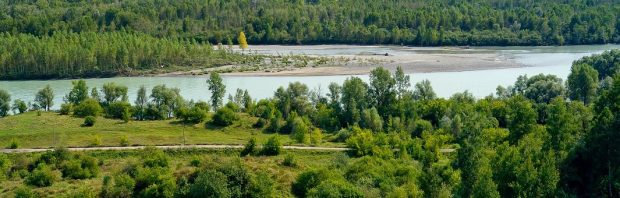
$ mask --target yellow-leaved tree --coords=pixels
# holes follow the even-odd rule
[[[248,48],[248,44],[244,32],[240,32],[239,35],[238,39],[239,47],[244,50]]]

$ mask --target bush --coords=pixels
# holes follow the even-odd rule
[[[93,99],[88,99],[82,102],[74,108],[74,115],[81,117],[93,116],[96,117],[100,115],[103,111],[103,109],[99,103],[99,102]]]
[[[322,143],[323,137],[323,135],[320,129],[314,129],[310,134],[309,140],[310,138],[310,143],[314,145],[318,145],[318,144]]]
[[[231,193],[228,187],[227,181],[228,179],[224,174],[218,171],[212,170],[206,170],[197,177],[194,183],[190,186],[189,195],[188,197],[202,198],[203,197],[231,197]]]
[[[182,122],[190,124],[197,124],[203,122],[207,117],[207,110],[204,109],[204,107],[195,106],[188,110],[182,110],[178,113],[177,117],[182,120]]]
[[[259,128],[259,129],[264,127],[268,125],[269,123],[266,119],[262,118],[258,118],[257,122],[254,124],[253,125],[254,128]]]
[[[309,127],[308,126],[301,117],[296,117],[292,122],[292,137],[299,143],[305,143],[309,142],[309,136],[307,135],[310,131]]]
[[[421,137],[423,131],[431,131],[433,130],[433,126],[431,122],[426,120],[416,120],[410,128],[411,135],[413,137]]]
[[[200,166],[202,162],[201,162],[200,158],[199,158],[196,156],[195,156],[191,159],[190,164],[190,165],[194,167],[198,167]]]
[[[257,148],[256,147],[257,141],[255,137],[252,137],[245,145],[243,150],[241,151],[240,155],[243,156],[252,155],[256,154],[257,151],[256,150]]]
[[[122,135],[119,139],[119,145],[122,146],[128,146],[130,145],[128,137],[125,134],[123,137]]]
[[[271,156],[275,156],[280,154],[282,149],[282,146],[277,135],[275,135],[268,139],[268,140],[264,145],[261,152],[264,155]]]
[[[76,159],[67,161],[61,166],[63,177],[67,178],[76,179],[85,179],[92,178],[97,176],[99,172],[98,160],[96,158],[88,156],[80,156]]]
[[[221,108],[218,110],[217,111],[213,117],[213,123],[220,126],[227,126],[232,125],[235,121],[239,120],[239,118],[236,113],[232,110],[226,107],[222,108]]]
[[[102,145],[102,141],[100,136],[98,135],[96,135],[89,146],[95,147],[100,146]]]
[[[34,198],[39,197],[33,190],[27,187],[23,186],[24,187],[20,187],[16,189],[15,189],[14,193],[14,197],[17,198]]]
[[[19,142],[17,140],[13,138],[7,148],[10,149],[15,149],[19,148]]]
[[[232,102],[228,102],[225,106],[225,107],[230,109],[231,110],[235,112],[241,112],[241,108],[235,103],[231,101]]]
[[[161,150],[155,147],[148,147],[143,150],[143,155],[141,156],[144,156],[143,165],[146,167],[168,167],[168,159],[164,152]]]
[[[297,165],[295,160],[294,155],[289,154],[287,155],[286,155],[282,163],[282,165],[290,167],[296,167]]]
[[[339,180],[328,180],[323,182],[314,188],[313,188],[307,192],[307,197],[313,198],[334,197],[360,198],[365,196],[357,187],[350,184],[345,181]]]
[[[102,187],[101,197],[107,198],[126,197],[132,197],[133,191],[136,184],[135,180],[126,174],[120,174],[115,176],[112,184],[112,179],[108,176],[104,177],[103,188]]]
[[[106,108],[106,112],[107,116],[116,119],[123,119],[123,121],[126,117],[127,121],[131,115],[131,111],[129,110],[133,110],[133,109],[130,103],[126,102],[111,102]]]
[[[155,167],[153,168],[138,168],[136,174],[135,179],[136,183],[134,188],[138,195],[137,197],[173,197],[176,187],[175,179],[169,169],[160,167]]]
[[[11,164],[11,160],[7,158],[6,154],[0,153],[0,181],[2,181],[7,178],[6,176],[9,172],[10,169],[12,165]]]
[[[324,181],[329,180],[330,176],[328,170],[322,169],[320,170],[311,170],[303,172],[298,176],[295,182],[293,182],[292,187],[292,192],[299,197],[306,197],[306,194],[313,188],[318,186]]]
[[[61,107],[60,112],[59,110],[60,115],[67,115],[71,114],[71,113],[73,110],[73,105],[70,103],[64,103],[66,104],[62,104]]]
[[[58,181],[60,177],[58,173],[51,170],[51,168],[44,164],[39,164],[37,168],[34,170],[32,172],[25,180],[26,184],[39,187],[43,187],[50,186],[56,181]]]
[[[92,116],[87,116],[84,121],[83,126],[87,127],[91,127],[95,125],[96,121],[96,117]]]

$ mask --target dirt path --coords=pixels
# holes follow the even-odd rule
[[[212,149],[241,149],[245,146],[241,145],[188,145],[184,146],[178,145],[173,146],[154,146],[162,149],[189,149],[193,148]],[[147,146],[128,146],[126,147],[88,147],[68,148],[69,151],[90,151],[113,150],[129,150],[142,149]],[[306,150],[329,151],[346,151],[350,150],[349,148],[337,147],[320,147],[298,146],[283,146],[283,149],[294,150]],[[0,150],[1,153],[24,153],[43,152],[53,150],[52,147],[48,149],[4,149]],[[449,153],[456,151],[453,149],[440,149],[440,152],[445,153]]]

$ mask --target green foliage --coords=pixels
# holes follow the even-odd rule
[[[571,68],[571,72],[568,77],[567,84],[568,89],[569,93],[569,97],[573,100],[579,100],[587,104],[588,104],[594,100],[598,84],[598,73],[592,66],[585,64],[574,64]]]
[[[19,143],[16,139],[12,139],[10,143],[7,147],[9,149],[15,149],[19,148]]]
[[[536,111],[532,108],[532,103],[527,100],[523,97],[521,95],[510,98],[507,103],[508,110],[507,114],[508,128],[510,131],[510,141],[514,143],[518,141],[521,137],[533,130],[536,125],[537,115]]]
[[[268,139],[266,143],[264,144],[262,149],[261,152],[262,155],[271,156],[275,156],[280,154],[282,150],[282,145],[277,135],[275,135]]]
[[[74,105],[78,105],[84,101],[88,98],[88,88],[85,81],[83,80],[79,80],[75,81],[72,81],[73,88],[71,90],[64,98],[65,102],[70,103]]]
[[[0,154],[0,181],[4,181],[7,177],[7,175],[12,166],[12,162],[11,161],[6,155],[7,154]]]
[[[108,103],[106,107],[104,108],[106,113],[106,116],[111,118],[118,119],[128,120],[131,116],[131,110],[133,109],[130,103],[126,102],[118,101],[120,102],[114,102]]]
[[[177,113],[177,118],[181,119],[183,121],[181,122],[192,124],[197,124],[202,122],[207,119],[207,115],[209,108],[207,104],[203,102],[195,104],[190,108],[191,109],[183,108],[178,112]]]
[[[103,85],[102,91],[104,94],[103,100],[104,99],[103,103],[108,105],[117,102],[123,102],[127,103],[128,98],[127,93],[128,88],[126,86],[116,85],[116,84],[112,82],[113,83],[107,83]]]
[[[290,154],[287,154],[284,158],[284,159],[282,163],[282,165],[290,167],[296,167],[297,165],[297,163],[295,159],[295,156]]]
[[[49,83],[46,87],[38,91],[35,97],[35,102],[37,106],[36,110],[37,109],[42,109],[46,111],[49,111],[54,104],[54,92]]]
[[[24,113],[28,110],[28,106],[27,106],[26,102],[23,101],[19,99],[15,99],[12,108],[14,114],[20,114]]]
[[[351,136],[347,139],[346,143],[348,148],[353,149],[349,152],[351,152],[353,156],[359,156],[370,155],[373,153],[373,149],[375,145],[375,140],[374,136],[372,132],[367,130],[362,130],[358,128],[353,128],[353,131]]]
[[[344,181],[336,180],[328,180],[323,182],[317,186],[311,189],[307,193],[307,197],[316,198],[323,198],[327,197],[334,198],[338,197],[357,198],[365,197],[361,190],[351,184]]]
[[[229,189],[228,190],[227,178],[224,174],[215,170],[206,170],[199,175],[196,179],[194,183],[191,185],[188,197],[193,197],[197,198],[202,197],[231,197],[231,193]]]
[[[70,115],[73,111],[73,104],[69,103],[65,103],[61,105],[61,108],[59,112],[60,115]]]
[[[103,187],[102,189],[101,196],[105,198],[126,197],[131,197],[136,184],[135,180],[126,174],[121,174],[114,176],[114,179],[108,176],[104,177]]]
[[[436,95],[433,89],[429,80],[424,80],[420,82],[415,84],[415,88],[413,92],[413,98],[417,100],[431,100],[436,98]]]
[[[8,115],[9,111],[11,108],[11,103],[10,105],[11,100],[11,96],[10,95],[6,90],[0,89],[0,118]]]
[[[217,125],[220,126],[227,126],[232,125],[235,121],[239,120],[239,116],[233,111],[227,107],[223,107],[223,108],[218,109],[214,115],[213,114],[212,122]]]
[[[310,130],[309,126],[305,123],[304,119],[300,117],[297,117],[293,119],[292,127],[292,131],[291,135],[293,139],[299,143],[308,143],[310,140]]]
[[[17,198],[35,198],[39,196],[31,189],[25,186],[24,186],[17,188],[14,192],[14,197]]]
[[[84,179],[93,178],[97,176],[100,172],[97,159],[93,157],[80,155],[80,156],[73,160],[67,161],[61,166],[62,172],[63,177],[67,178],[76,179]]]
[[[81,125],[87,127],[91,127],[95,125],[97,118],[93,116],[86,116],[84,120],[84,123]]]
[[[93,99],[86,99],[86,100],[79,104],[74,108],[74,115],[78,116],[79,117],[84,117],[91,116],[96,117],[102,114],[103,113],[103,109],[99,103],[99,102]]]
[[[300,197],[306,197],[307,193],[312,189],[318,186],[323,182],[328,180],[332,177],[329,171],[324,169],[318,170],[311,170],[303,172],[300,174],[292,185],[292,193]]]
[[[44,187],[51,186],[52,184],[60,179],[59,173],[54,171],[48,166],[44,164],[39,164],[36,169],[32,171],[25,181],[26,184],[39,187]]]
[[[168,167],[169,163],[169,159],[168,158],[162,150],[155,147],[147,147],[142,151],[144,155],[144,157],[142,161],[144,166],[150,168],[164,167]]]
[[[257,149],[257,141],[255,137],[252,137],[244,146],[244,147],[240,154],[242,156],[252,155],[257,154],[258,150]]]
[[[225,95],[226,87],[223,83],[223,80],[220,75],[216,72],[212,72],[212,74],[211,72],[208,81],[207,79],[208,88],[211,92],[211,105],[214,109],[218,109],[222,106],[224,97]]]
[[[119,139],[119,145],[122,146],[129,146],[130,144],[128,137],[125,134],[123,137],[122,135]]]

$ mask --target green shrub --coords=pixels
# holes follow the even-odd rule
[[[313,198],[336,197],[359,198],[365,197],[364,196],[360,189],[345,181],[339,180],[328,180],[323,182],[317,186],[311,189],[307,193],[307,197]]]
[[[292,131],[291,135],[296,142],[301,143],[305,143],[309,142],[309,138],[308,134],[310,131],[309,127],[304,121],[301,117],[297,117],[292,121],[292,125],[291,127]]]
[[[201,159],[196,156],[195,156],[191,159],[190,164],[191,166],[198,167],[200,166],[202,162],[201,163]]]
[[[78,156],[77,159],[67,161],[63,164],[61,168],[63,177],[67,178],[78,179],[83,179],[92,178],[97,176],[99,172],[98,160],[96,158],[88,156]]]
[[[31,172],[31,174],[26,178],[25,183],[29,185],[40,187],[42,187],[51,186],[54,182],[59,180],[60,177],[58,173],[51,170],[51,168],[44,164],[39,164],[37,168]]]
[[[102,188],[101,197],[107,198],[128,197],[132,197],[133,191],[136,184],[135,180],[126,174],[120,174],[115,176],[113,180],[108,176],[104,177],[103,187]]]
[[[282,163],[282,165],[290,167],[296,167],[297,165],[294,155],[289,154],[287,155],[286,155]]]
[[[270,176],[270,175],[264,172],[261,172],[257,173],[253,183],[252,184],[250,188],[250,196],[248,197],[276,197],[276,193],[277,191],[275,187],[276,186],[276,182]]]
[[[14,138],[12,138],[10,144],[6,147],[9,149],[15,149],[19,148],[19,142]]]
[[[190,124],[197,124],[203,122],[207,117],[207,110],[204,110],[204,107],[195,106],[190,109],[184,109],[177,113],[177,117],[182,120],[182,122]]]
[[[270,156],[274,156],[279,155],[282,149],[282,146],[277,135],[275,135],[268,139],[268,140],[264,145],[261,152],[264,155]]]
[[[225,107],[217,110],[217,111],[213,117],[213,123],[220,126],[227,126],[232,125],[235,121],[239,120],[239,118],[236,113],[232,110],[226,107]]]
[[[313,188],[318,186],[324,181],[329,180],[330,176],[329,171],[324,169],[319,169],[321,170],[312,170],[306,171],[301,173],[293,183],[292,186],[292,192],[299,197],[306,197],[306,194]]]
[[[95,147],[103,145],[102,144],[102,140],[100,136],[98,135],[96,135],[92,141],[89,146]]]
[[[12,166],[11,161],[4,153],[0,153],[0,181],[2,181],[7,178],[7,174],[8,174],[11,167]]]
[[[243,156],[252,155],[256,154],[257,150],[256,146],[257,142],[256,138],[254,137],[252,137],[245,145],[243,150],[241,151],[240,155]]]
[[[231,101],[229,102],[225,105],[225,107],[230,109],[231,110],[235,112],[240,112],[241,110],[241,108],[235,103]]]
[[[35,198],[39,197],[32,189],[25,186],[21,186],[23,187],[18,187],[14,192],[14,197],[17,198]]]
[[[70,103],[64,103],[66,104],[62,104],[61,107],[60,112],[59,110],[60,115],[67,115],[71,114],[71,113],[73,110],[73,105]]]
[[[93,116],[96,117],[100,115],[103,111],[103,109],[99,103],[99,102],[93,99],[88,99],[78,104],[74,109],[74,115],[81,117]]]
[[[196,198],[209,197],[231,197],[231,193],[228,187],[227,181],[228,179],[224,174],[218,171],[214,170],[206,170],[199,175],[196,179],[194,183],[190,186],[189,195],[188,197]]]
[[[96,121],[96,117],[92,116],[87,116],[86,118],[85,116],[84,122],[82,126],[89,127],[91,127],[95,125]]]
[[[125,135],[124,135],[120,137],[119,140],[119,145],[122,146],[129,146],[130,144],[128,137]]]
[[[255,128],[259,128],[259,129],[269,125],[269,122],[265,119],[263,118],[259,118],[255,124],[253,124],[254,129]]]
[[[131,117],[131,113],[130,110],[134,110],[133,109],[130,103],[120,101],[122,102],[113,102],[111,103],[105,108],[107,116],[116,119],[124,119],[124,117],[128,117],[127,118]]]
[[[176,181],[170,170],[166,167],[155,167],[151,168],[138,168],[135,177],[136,184],[134,190],[138,193],[138,197],[173,197],[176,187]]]
[[[168,159],[164,152],[162,150],[155,147],[146,147],[143,151],[143,155],[141,156],[144,156],[143,161],[143,165],[146,167],[168,167],[169,164]]]
[[[431,131],[433,130],[433,126],[431,122],[426,120],[420,120],[422,119],[414,121],[413,126],[409,127],[413,129],[409,130],[411,131],[411,136],[414,137],[421,137],[422,133],[425,131]]]

